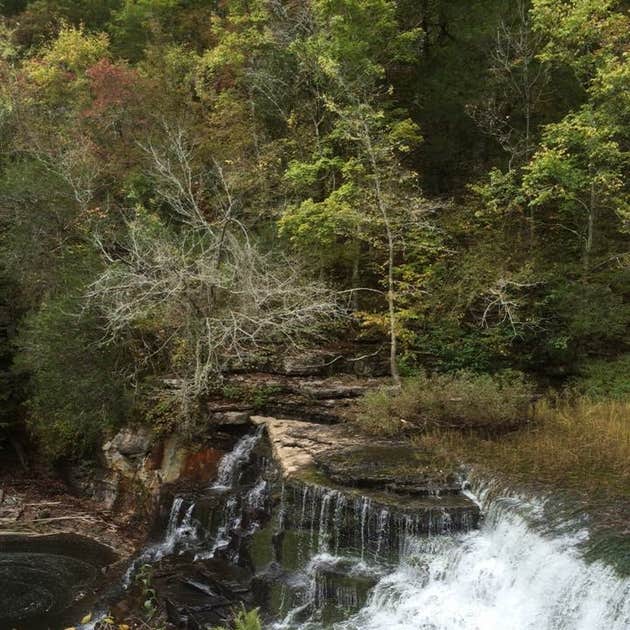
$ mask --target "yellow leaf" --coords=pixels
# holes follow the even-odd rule
[[[90,612],[81,619],[81,624],[85,624],[89,623],[92,619],[92,613]]]

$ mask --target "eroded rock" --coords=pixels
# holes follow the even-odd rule
[[[340,491],[353,498],[362,496],[378,504],[398,506],[407,510],[430,512],[449,510],[461,520],[476,523],[479,511],[477,506],[462,493],[462,482],[457,463],[444,467],[432,455],[415,448],[407,442],[374,438],[360,432],[351,425],[324,425],[271,417],[253,416],[254,424],[265,425],[274,457],[286,479]]]
[[[150,501],[156,497],[164,485],[171,484],[182,481],[207,482],[215,478],[220,460],[230,445],[225,443],[231,438],[217,438],[217,447],[203,443],[195,445],[184,442],[180,436],[173,434],[165,438],[155,439],[146,428],[124,429],[102,447],[107,475],[101,480],[100,489],[101,499],[108,509],[116,507],[124,509],[124,503],[130,503],[131,508],[138,510],[140,501]]]

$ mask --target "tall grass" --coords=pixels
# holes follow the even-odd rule
[[[494,376],[460,372],[444,375],[423,375],[406,380],[400,389],[384,388],[368,394],[360,402],[357,422],[369,433],[390,436],[409,435],[418,447],[433,454],[437,462],[458,460],[498,472],[519,477],[525,482],[537,482],[570,488],[580,488],[592,493],[601,492],[608,496],[627,497],[630,492],[630,398],[606,400],[573,394],[546,396],[533,403],[533,388],[517,372]]]
[[[596,401],[583,397],[576,399],[546,397],[535,404],[531,422],[527,426],[506,435],[484,438],[470,432],[452,431],[429,432],[413,438],[419,447],[432,448],[441,459],[447,455],[495,471],[515,476],[526,482],[537,482],[627,499],[630,489],[630,401]]]

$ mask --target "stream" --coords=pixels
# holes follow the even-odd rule
[[[162,539],[145,549],[132,564],[125,579],[129,585],[139,565],[154,564],[156,587],[185,627],[212,627],[238,603],[260,607],[268,630],[627,630],[630,626],[630,581],[601,561],[587,562],[582,551],[589,532],[580,520],[549,519],[552,501],[509,494],[492,485],[477,483],[465,492],[479,505],[483,518],[478,524],[464,512],[416,514],[406,506],[386,505],[358,493],[306,482],[283,481],[260,430],[241,439],[221,463],[217,481],[201,493],[171,496],[165,504]]]

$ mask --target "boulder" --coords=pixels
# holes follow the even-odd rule
[[[104,450],[109,449],[114,450],[126,457],[142,456],[149,452],[153,438],[153,433],[149,428],[140,426],[136,428],[125,428],[118,432],[111,441],[104,445]]]

